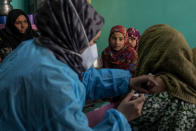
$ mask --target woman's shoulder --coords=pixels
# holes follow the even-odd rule
[[[7,39],[8,34],[5,29],[6,28],[0,30],[0,41],[3,41],[6,37]]]
[[[3,41],[3,37],[1,29],[0,31],[0,46],[2,46]]]
[[[5,29],[1,29],[0,32],[0,41],[1,43],[0,44],[4,44],[4,46],[10,46],[11,44],[16,42],[17,40],[15,38],[14,34],[13,34],[8,30],[10,29],[3,28]]]
[[[69,66],[62,62],[58,60],[50,50],[37,44],[33,38],[32,40],[28,40],[23,43],[16,49],[18,56],[19,61],[23,62],[23,65],[26,65],[25,71],[26,70],[28,71],[26,72],[31,74],[31,73],[35,75],[39,74],[42,76],[49,77],[53,75],[59,77],[76,77],[76,74]],[[20,55],[21,54],[23,55]]]
[[[3,59],[10,53],[12,52],[12,49],[10,45],[8,35],[5,30],[6,29],[1,29],[0,32],[0,58]]]
[[[38,31],[32,29],[32,31],[31,32],[33,37],[38,37],[39,35]]]

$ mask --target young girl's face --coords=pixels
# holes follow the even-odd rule
[[[129,37],[128,40],[128,41],[132,48],[134,48],[136,46],[137,42],[137,38],[133,37]]]
[[[111,46],[113,50],[118,51],[122,49],[124,47],[125,43],[125,38],[123,34],[119,32],[115,32],[111,35],[110,40],[110,46]]]

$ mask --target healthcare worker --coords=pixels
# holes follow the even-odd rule
[[[112,109],[108,111],[103,122],[92,129],[88,125],[88,121],[85,115],[82,111],[86,99],[96,99],[127,94],[132,86],[140,88],[141,83],[149,81],[156,87],[156,82],[150,76],[145,75],[131,79],[131,75],[129,71],[104,69],[102,70],[96,70],[90,67],[97,57],[97,51],[95,42],[100,34],[100,30],[103,25],[103,19],[86,0],[42,0],[35,14],[35,22],[40,33],[40,38],[28,40],[22,43],[11,53],[5,59],[0,66],[0,130],[28,131],[41,130],[61,131],[59,130],[70,131],[74,130],[78,131],[99,130],[103,131],[108,130],[112,131],[115,130],[127,131],[132,129],[127,121],[137,118],[140,114],[144,100],[144,95],[140,95],[137,99],[131,100],[134,92],[129,93],[127,97],[121,102],[117,109]]]

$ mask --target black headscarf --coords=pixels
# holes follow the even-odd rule
[[[34,31],[32,29],[31,24],[28,17],[25,12],[19,9],[15,9],[11,10],[8,14],[5,26],[5,29],[1,30],[0,33],[1,36],[0,36],[4,42],[3,43],[5,44],[0,46],[7,47],[12,47],[10,48],[15,49],[22,41],[30,39],[39,35]],[[28,23],[28,27],[25,33],[24,34],[19,31],[15,26],[15,22],[18,16],[21,16],[19,15],[24,15],[26,18]]]
[[[37,39],[38,43],[39,43],[49,49],[53,52],[57,59],[67,64],[80,75],[85,70],[82,64],[82,59],[79,55],[81,50],[87,47],[89,42],[100,30],[104,23],[104,20],[86,0],[43,0],[40,4],[35,14],[35,23],[41,36]]]

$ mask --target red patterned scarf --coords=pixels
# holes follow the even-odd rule
[[[136,51],[134,49],[127,46],[127,33],[126,28],[122,27],[124,26],[116,25],[118,26],[115,26],[111,29],[109,39],[114,32],[118,32],[122,33],[125,37],[125,47],[122,49],[118,51],[114,51],[111,47],[109,43],[109,46],[102,52],[102,56],[103,66],[105,68],[115,68],[128,70],[132,73],[134,74],[138,58]]]

